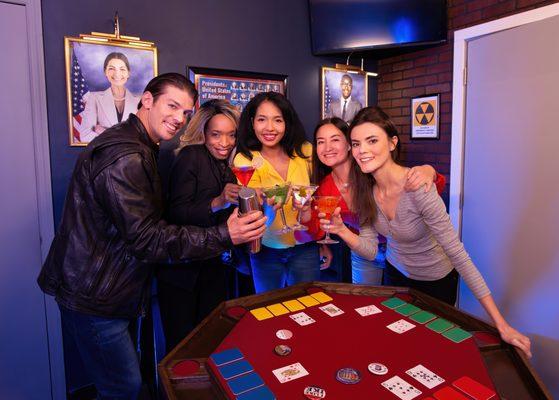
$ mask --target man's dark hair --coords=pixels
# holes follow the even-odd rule
[[[149,82],[144,90],[144,94],[146,91],[151,93],[155,102],[161,94],[163,94],[167,86],[173,86],[188,93],[193,99],[194,103],[196,103],[198,96],[198,92],[192,82],[183,75],[178,73],[165,73],[155,77]],[[140,109],[142,105],[141,99],[137,107]]]

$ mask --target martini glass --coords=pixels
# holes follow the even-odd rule
[[[309,202],[312,196],[318,188],[318,185],[292,185],[292,192],[295,199],[303,206],[308,202]],[[291,227],[294,230],[300,230],[304,231],[309,229],[305,225],[301,224],[301,211],[299,211],[297,218],[297,223]]]
[[[255,167],[253,166],[242,166],[238,167],[233,166],[231,169],[242,186],[247,186],[255,171]]]
[[[231,165],[231,169],[235,175],[237,179],[241,185],[246,187],[250,181],[256,169],[262,165],[263,161],[260,157],[253,157],[251,165],[243,166],[237,166]]]
[[[319,212],[325,214],[325,219],[331,219],[332,214],[338,205],[340,200],[340,196],[316,196],[315,199],[317,207]],[[322,244],[334,244],[339,243],[339,241],[331,239],[327,229],[325,238],[316,242]]]
[[[272,232],[278,234],[284,234],[292,231],[291,227],[287,225],[286,219],[283,207],[287,200],[288,195],[291,184],[288,182],[282,185],[277,185],[270,187],[266,187],[262,188],[264,195],[270,199],[274,199],[275,204],[281,204],[279,211],[281,218],[282,224],[282,228]]]

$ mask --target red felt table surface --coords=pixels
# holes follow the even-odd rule
[[[379,304],[387,298],[379,297],[328,293],[333,299],[332,303],[345,311],[342,315],[331,317],[319,309],[320,304],[301,310],[317,321],[307,326],[300,326],[288,316],[299,311],[259,321],[249,312],[245,315],[217,348],[215,352],[237,347],[279,400],[304,399],[303,390],[308,385],[318,386],[326,390],[327,398],[338,399],[399,399],[380,384],[395,375],[397,375],[423,392],[417,399],[431,395],[442,387],[463,376],[468,376],[486,386],[495,390],[477,346],[471,337],[460,343],[455,343],[421,325]],[[446,382],[432,389],[426,387],[404,372],[419,363],[444,378]],[[271,371],[299,361],[310,375],[282,384]],[[338,369],[351,366],[361,373],[362,380],[357,384],[349,385],[338,382],[335,377]],[[417,326],[401,335],[385,327],[401,318]],[[362,317],[354,309],[372,304],[380,308],[382,313]],[[369,372],[367,366],[374,361],[388,366],[387,375],[375,375]],[[279,344],[288,344],[293,351],[287,356],[277,356],[273,348]],[[276,332],[280,329],[288,329],[294,333],[290,340],[277,339]],[[220,378],[214,365],[210,362],[210,366],[228,395],[233,398],[224,380]]]

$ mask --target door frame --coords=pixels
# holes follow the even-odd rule
[[[37,193],[38,220],[40,240],[41,264],[46,259],[54,234],[54,221],[51,178],[46,89],[41,10],[41,0],[0,0],[1,2],[24,6],[28,31],[27,37],[28,47],[31,104],[35,163],[35,174]],[[48,350],[49,358],[51,390],[51,399],[66,399],[66,390],[61,321],[57,304],[51,296],[43,295],[46,321],[45,329],[48,340]],[[37,276],[42,265],[37,265]]]
[[[466,117],[467,54],[469,42],[483,36],[550,18],[559,15],[559,3],[549,5],[535,9],[456,31],[454,32],[453,75],[453,83],[451,153],[449,208],[449,212],[452,223],[461,237],[463,195],[464,159],[466,127],[465,125]]]

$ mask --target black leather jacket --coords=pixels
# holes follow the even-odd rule
[[[39,286],[45,293],[56,296],[57,302],[63,307],[80,312],[107,317],[132,318],[140,313],[148,288],[152,262],[174,262],[205,258],[230,248],[232,244],[225,224],[207,228],[190,227],[170,225],[162,220],[163,209],[161,187],[156,160],[158,148],[150,139],[140,120],[133,113],[127,121],[109,129],[90,143],[77,160],[65,202],[62,220],[38,279]]]

